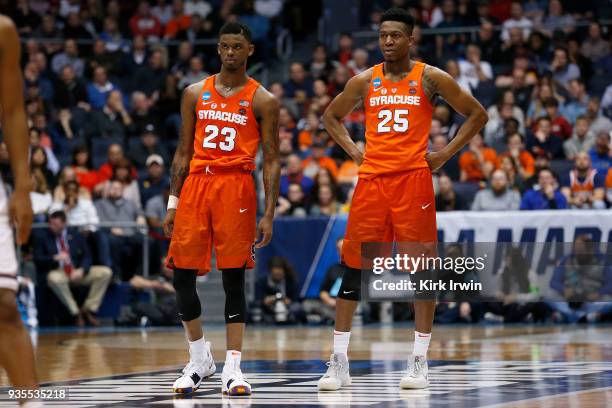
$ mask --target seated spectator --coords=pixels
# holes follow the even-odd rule
[[[527,140],[527,150],[534,156],[535,156],[543,152],[551,154],[553,158],[563,158],[563,148],[562,150],[563,143],[561,139],[551,134],[552,127],[551,126],[551,119],[545,116],[537,119],[536,126],[533,133]]]
[[[453,188],[453,181],[445,174],[441,174],[438,179],[438,193],[436,196],[436,211],[450,211],[467,209],[467,204],[464,199],[464,198],[456,194]]]
[[[579,116],[576,121],[572,137],[564,142],[563,147],[566,158],[573,161],[577,154],[582,151],[589,151],[595,143],[595,135],[589,128],[589,121],[586,116]]]
[[[320,79],[314,81],[313,86],[313,91],[314,95],[311,99],[311,103],[309,108],[314,111],[320,115],[322,115],[327,107],[331,101],[331,98],[327,92],[327,88],[325,82]]]
[[[514,119],[518,125],[516,131],[524,134],[525,124],[525,119],[524,114],[520,107],[516,106],[514,95],[509,89],[503,93],[499,103],[491,106],[487,111],[489,118],[484,130],[485,142],[488,146],[494,148],[497,152],[505,143],[505,137],[509,136],[506,130],[508,120]]]
[[[283,258],[276,256],[270,260],[268,268],[268,274],[259,277],[256,286],[256,299],[260,302],[262,308],[264,321],[280,324],[294,322],[299,319],[301,312],[301,306],[299,298],[299,290],[295,273],[291,265]]]
[[[555,48],[553,59],[549,67],[549,69],[555,81],[568,90],[571,89],[570,82],[579,79],[581,74],[580,70],[576,64],[570,62],[568,50],[562,47]]]
[[[155,154],[161,156],[164,162],[169,161],[169,154],[165,147],[159,142],[159,138],[155,126],[152,124],[147,124],[144,128],[140,138],[140,143],[133,145],[132,149],[128,152],[128,155],[135,166],[139,169],[146,169],[146,162],[148,157]]]
[[[45,177],[40,171],[32,171],[31,175],[32,181],[32,187],[30,195],[34,217],[34,222],[45,222],[48,212],[53,200],[51,193]]]
[[[57,81],[54,90],[54,99],[56,107],[61,108],[70,108],[79,107],[88,111],[90,108],[88,101],[87,89],[85,85],[76,75],[74,69],[69,65],[65,65],[59,74],[59,81]]]
[[[108,158],[107,162],[100,166],[98,170],[98,179],[102,182],[111,179],[113,175],[114,168],[120,160],[125,159],[123,148],[120,144],[111,144],[108,149],[107,156]],[[136,179],[138,175],[136,170],[133,165],[131,168],[131,175],[133,179]]]
[[[521,201],[520,210],[534,210],[557,209],[567,209],[568,207],[567,201],[564,195],[559,191],[556,177],[552,171],[548,169],[542,169],[537,173],[538,179],[538,184],[531,189],[525,192]]]
[[[204,70],[204,64],[202,60],[199,56],[192,56],[189,63],[189,68],[183,77],[179,81],[178,86],[179,90],[182,90],[188,86],[201,80],[211,75]]]
[[[59,175],[57,184],[53,191],[53,202],[63,202],[65,198],[64,186],[67,182],[71,181],[78,182],[75,170],[70,166],[68,166],[63,168]],[[79,186],[79,196],[87,199],[91,199],[91,192],[85,188]]]
[[[287,198],[280,196],[278,199],[278,203],[275,214],[281,216],[305,217],[308,213],[307,208],[307,204],[305,199],[305,195],[300,184],[291,183],[288,188]]]
[[[489,188],[478,191],[471,206],[471,211],[500,211],[519,210],[521,198],[520,194],[509,186],[509,181],[506,173],[502,170],[495,170],[491,177],[491,184]]]
[[[93,80],[87,86],[88,102],[92,109],[102,109],[107,101],[110,92],[117,89],[117,86],[109,81],[106,68],[99,66],[93,70]]]
[[[336,192],[334,188],[330,185],[318,185],[314,191],[316,195],[316,199],[310,210],[310,214],[315,216],[322,215],[331,216],[337,214],[339,211],[339,204],[336,198]]]
[[[459,157],[460,177],[460,181],[478,182],[487,180],[495,168],[497,161],[497,155],[494,149],[485,146],[481,134],[477,134],[469,141],[469,150],[463,152]]]
[[[171,7],[172,11],[172,15],[167,21],[161,21],[161,24],[165,26],[164,31],[164,39],[174,39],[177,33],[188,28],[191,22],[190,16],[184,12],[184,6],[182,0],[174,0]]]
[[[305,176],[302,170],[302,162],[297,154],[290,154],[287,158],[286,166],[283,174],[280,179],[280,195],[287,197],[290,184],[297,184],[301,186],[301,190],[307,195],[310,195],[314,182],[310,177]]]
[[[527,110],[526,126],[530,128],[534,125],[538,118],[546,116],[546,110],[544,106],[544,101],[548,99],[549,97],[553,97],[559,101],[560,97],[554,94],[553,89],[550,84],[542,81],[535,89]]]
[[[150,4],[146,1],[140,1],[136,13],[130,18],[129,23],[130,28],[134,36],[140,35],[147,39],[151,38],[154,39],[159,39],[162,35],[162,27],[160,21],[151,13]]]
[[[605,183],[605,175],[592,167],[591,161],[589,155],[585,152],[580,152],[576,155],[574,167],[569,173],[564,180],[562,189],[562,193],[566,196],[568,203],[572,209],[602,209],[606,207],[604,201],[605,195],[604,187]]]
[[[38,167],[44,166],[50,173],[53,177],[60,172],[60,164],[50,146],[43,142],[43,137],[39,128],[32,127],[29,131],[30,143],[30,154],[32,159],[35,163],[31,165]],[[34,156],[34,151],[39,149],[43,149],[44,157],[38,153]]]
[[[74,169],[78,182],[81,187],[85,188],[91,192],[99,181],[98,176],[98,172],[94,170],[91,164],[91,156],[89,150],[85,145],[75,147],[73,154],[72,168]]]
[[[600,320],[600,316],[612,310],[612,302],[608,301],[612,295],[612,270],[604,254],[599,253],[597,246],[587,235],[580,235],[575,238],[571,254],[562,258],[553,273],[550,283],[550,287],[563,297],[565,301],[547,301],[547,305],[554,310],[553,321],[560,322],[574,323],[584,320],[588,322],[596,322]]]
[[[523,179],[519,173],[519,170],[516,164],[516,161],[509,156],[505,155],[500,157],[498,163],[498,169],[502,170],[506,175],[508,182],[509,188],[514,189],[521,192],[524,192],[526,187],[525,184],[525,179]]]
[[[572,126],[564,117],[559,114],[559,102],[553,97],[549,97],[544,100],[544,107],[547,115],[551,121],[551,134],[563,140],[566,140],[571,137],[572,133]]]
[[[589,23],[588,37],[583,40],[581,46],[581,54],[595,64],[599,62],[604,57],[610,54],[610,42],[603,38],[601,26],[599,22],[593,21]]]
[[[131,112],[132,124],[130,127],[129,132],[130,136],[140,136],[145,130],[147,126],[151,125],[155,128],[159,127],[155,125],[160,123],[157,112],[153,112],[152,107],[155,101],[147,97],[146,93],[139,91],[132,92],[131,105]]]
[[[66,228],[66,214],[61,211],[54,211],[49,218],[49,228],[41,233],[34,241],[33,257],[39,272],[45,276],[49,286],[72,315],[77,326],[84,326],[85,322],[97,327],[99,323],[95,315],[100,307],[105,293],[112,276],[112,271],[107,266],[93,265],[91,255],[85,240],[79,231]],[[90,286],[90,290],[82,307],[78,306],[70,290],[72,285],[81,285]]]
[[[83,77],[85,66],[84,60],[79,57],[79,52],[77,44],[74,39],[67,39],[64,43],[64,50],[53,57],[51,61],[51,68],[56,75],[59,75],[62,69],[67,66],[70,66],[78,78]]]
[[[89,138],[95,137],[112,138],[124,138],[127,132],[128,127],[132,124],[132,120],[124,106],[121,92],[117,90],[112,90],[108,95],[106,102],[102,109],[91,112],[90,119],[87,124],[86,133]]]
[[[594,168],[603,173],[607,172],[607,171],[612,165],[612,160],[610,148],[610,134],[603,132],[596,135],[595,143],[593,147],[588,152],[590,156],[593,167]]]
[[[465,59],[460,59],[458,63],[462,78],[465,78],[471,89],[476,89],[481,81],[488,81],[493,79],[493,71],[490,63],[486,61],[481,61],[481,50],[476,44],[469,44],[466,49]]]
[[[600,99],[594,96],[589,99],[587,107],[587,111],[586,116],[589,121],[589,130],[595,135],[596,135],[602,132],[608,132],[608,133],[612,131],[612,120],[605,116],[606,115],[612,118],[612,110],[608,113],[600,111],[601,106]]]
[[[162,193],[169,184],[168,176],[165,174],[164,161],[160,155],[154,154],[148,157],[146,161],[147,172],[145,178],[139,181],[139,185],[142,207],[142,208],[146,207],[147,201],[151,198]]]
[[[285,108],[288,110],[291,116],[296,117],[300,115],[300,110],[298,104],[291,98],[285,97],[285,91],[282,84],[279,82],[275,82],[270,85],[269,90],[277,99],[281,104]],[[311,110],[313,105],[314,101],[311,101]],[[321,114],[323,112],[318,112]]]
[[[513,162],[515,168],[522,179],[527,179],[533,176],[535,172],[534,159],[532,155],[526,150],[525,150],[522,136],[518,133],[513,133],[507,139],[507,150],[499,156],[500,161],[502,157],[509,157]]]
[[[312,60],[307,64],[308,70],[312,76],[316,80],[320,80],[318,79],[326,80],[329,76],[333,70],[333,66],[327,54],[327,49],[326,45],[322,43],[317,43],[312,49]]]
[[[145,215],[149,228],[156,230],[160,233],[162,232],[163,224],[167,211],[167,204],[169,196],[169,186],[164,189],[163,193],[155,196],[149,199],[145,208]]]
[[[571,99],[563,106],[562,115],[573,125],[578,117],[587,113],[589,98],[584,81],[578,78],[570,81],[568,88]]]
[[[298,62],[293,62],[290,66],[290,71],[289,80],[284,85],[285,96],[294,100],[299,104],[304,103],[308,97],[309,98],[313,96],[313,89],[312,82],[308,77],[303,65]]]
[[[338,169],[334,160],[327,156],[326,148],[325,144],[319,141],[315,141],[310,148],[311,154],[302,162],[303,174],[311,178],[316,175],[320,168],[325,168],[330,171],[333,177],[337,179]]]
[[[521,1],[513,1],[511,5],[510,12],[510,18],[504,21],[501,36],[502,41],[507,42],[510,38],[510,30],[513,28],[518,28],[521,30],[522,38],[526,40],[529,36],[533,27],[533,22],[526,17],[525,18],[523,7]]]
[[[298,142],[300,151],[304,152],[304,151],[308,150],[316,136],[315,136],[318,131],[322,129],[319,117],[314,111],[310,111],[306,117],[305,121],[298,123],[298,126],[301,130],[298,135]]]
[[[117,181],[123,185],[123,198],[132,202],[140,209],[142,205],[140,197],[140,191],[138,183],[132,176],[131,171],[133,167],[128,159],[121,157],[113,167],[113,174],[110,180],[105,181],[96,185],[95,190],[96,196],[103,198],[108,198],[110,193],[112,182]]]
[[[141,266],[142,260],[141,256],[142,250],[142,237],[137,234],[137,229],[133,226],[121,227],[110,227],[109,242],[115,271],[123,281],[128,281]],[[105,223],[124,223],[137,224],[143,227],[146,223],[142,211],[134,203],[123,198],[123,185],[118,181],[113,181],[111,184],[108,198],[103,198],[97,201],[95,205],[101,221]]]
[[[64,199],[60,201],[55,200],[51,207],[51,211],[63,211],[66,215],[69,227],[78,227],[82,231],[96,231],[100,221],[96,208],[93,203],[89,198],[85,197],[80,194],[80,187],[77,181],[73,180],[65,182],[62,186]]]
[[[544,33],[552,38],[555,31],[563,31],[567,33],[574,31],[575,21],[572,15],[564,12],[561,1],[557,0],[550,0],[548,3],[548,15],[544,18],[543,22]]]
[[[49,170],[47,156],[44,148],[40,147],[36,147],[32,149],[31,155],[30,168],[32,173],[37,173],[44,177],[47,184],[52,186],[55,185],[55,178],[52,172]]]

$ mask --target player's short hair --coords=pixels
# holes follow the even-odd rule
[[[405,10],[401,8],[390,8],[384,12],[381,16],[380,24],[386,21],[395,21],[404,23],[406,26],[406,32],[411,36],[415,23],[414,18]]]
[[[250,43],[252,42],[252,35],[251,31],[248,26],[242,23],[238,22],[228,22],[223,25],[219,31],[219,37],[226,34],[239,34],[244,36],[246,40]]]

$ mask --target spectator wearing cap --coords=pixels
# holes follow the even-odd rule
[[[120,276],[123,281],[129,280],[138,268],[141,261],[140,255],[142,246],[142,239],[137,233],[137,229],[132,226],[114,226],[110,228],[109,239],[111,254],[116,273]],[[123,199],[123,185],[119,180],[111,182],[108,197],[100,199],[96,201],[96,207],[102,222],[107,223],[135,223],[142,226],[146,224],[142,210],[136,204],[129,200]]]
[[[595,143],[595,135],[589,128],[589,119],[585,116],[579,116],[576,121],[572,137],[564,142],[563,147],[566,158],[573,161],[577,154],[582,151],[589,151]]]
[[[571,97],[569,101],[564,106],[562,110],[563,116],[572,124],[574,124],[578,116],[587,114],[589,98],[588,94],[586,90],[585,84],[580,78],[569,80],[568,90]]]
[[[527,150],[534,156],[543,152],[547,152],[551,154],[553,158],[563,158],[563,143],[561,139],[551,134],[552,127],[550,118],[546,116],[537,119],[534,132],[527,140]]]
[[[544,107],[547,115],[551,120],[551,134],[564,140],[568,140],[572,134],[572,126],[564,117],[559,114],[559,102],[555,98],[551,96],[544,100]]]
[[[280,195],[287,197],[290,184],[298,184],[305,195],[309,195],[314,184],[313,179],[303,174],[302,167],[302,162],[297,154],[290,154],[287,158],[287,163],[280,179]]]
[[[169,183],[164,171],[164,160],[159,154],[152,154],[147,159],[145,164],[147,169],[146,177],[139,182],[140,193],[142,206],[145,207],[149,199],[162,193],[164,189]]]
[[[113,181],[119,181],[123,186],[123,198],[134,203],[140,209],[142,206],[140,195],[140,191],[138,183],[132,176],[132,171],[133,167],[130,161],[126,158],[120,158],[113,166],[113,173],[111,179],[102,182],[95,186],[95,192],[96,196],[104,198],[108,198],[110,194],[110,189]]]
[[[605,182],[605,174],[593,168],[588,153],[581,151],[576,156],[574,162],[574,169],[570,170],[563,180],[562,193],[566,196],[568,203],[572,209],[600,209],[605,208],[604,198],[605,194],[604,188]]]
[[[525,149],[523,138],[519,133],[513,133],[507,139],[507,150],[500,155],[499,160],[503,157],[508,157],[512,160],[513,164],[521,178],[522,179],[527,179],[533,176],[535,172],[534,159],[532,155]],[[499,161],[497,166],[499,169]]]
[[[77,326],[83,326],[86,319],[89,324],[96,326],[100,324],[95,315],[99,309],[112,276],[112,271],[107,266],[93,265],[91,254],[85,239],[78,230],[66,228],[66,214],[61,211],[55,211],[50,216],[48,229],[41,232],[33,242],[33,257],[38,271],[43,273],[50,288],[69,311],[73,317]],[[81,285],[90,287],[87,297],[80,308],[71,292],[71,287]]]
[[[158,155],[162,158],[163,162],[168,162],[169,155],[165,147],[159,142],[159,138],[156,132],[156,128],[153,124],[149,124],[144,127],[144,131],[141,135],[139,143],[132,146],[132,147],[128,153],[128,156],[138,169],[144,169],[147,167],[146,163],[148,158],[152,155]]]
[[[538,180],[538,184],[524,194],[521,203],[520,210],[535,210],[558,209],[567,209],[568,207],[567,201],[564,195],[559,191],[556,177],[552,171],[548,169],[542,169],[537,173]]]
[[[612,165],[612,158],[610,152],[610,133],[602,132],[597,134],[594,146],[588,152],[591,158],[592,164],[594,168],[603,173],[607,172],[607,171]]]
[[[96,110],[91,113],[86,130],[86,135],[90,138],[94,137],[109,138],[124,138],[129,127],[132,123],[132,119],[124,106],[121,92],[117,90],[111,90],[107,96],[106,103],[101,110]]]
[[[123,147],[119,144],[114,143],[109,146],[107,154],[108,161],[99,167],[98,172],[98,179],[102,182],[111,179],[113,175],[113,168],[121,159],[125,158]],[[136,169],[132,166],[131,174],[134,179],[138,177]]]
[[[326,145],[320,141],[316,141],[311,145],[310,154],[302,163],[302,167],[305,175],[312,178],[317,174],[320,168],[326,168],[332,175],[334,179],[337,179],[338,173],[338,169],[334,160],[327,156]]]
[[[483,140],[482,135],[476,134],[471,140],[469,144],[469,150],[463,152],[459,158],[460,176],[460,180],[474,182],[484,181],[489,178],[497,163],[497,155],[494,149],[485,146]]]

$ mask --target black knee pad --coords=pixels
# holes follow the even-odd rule
[[[182,321],[190,321],[198,318],[201,314],[201,305],[196,288],[197,270],[188,269],[174,268],[173,285],[176,291],[176,296],[179,312],[179,316]]]
[[[340,288],[337,297],[343,299],[355,301],[359,301],[361,298],[361,275],[362,271],[360,269],[350,268],[346,267],[344,271]]]
[[[247,308],[245,293],[245,268],[234,268],[232,269],[222,269],[222,279],[225,296],[225,319],[226,323],[245,323],[246,320]]]

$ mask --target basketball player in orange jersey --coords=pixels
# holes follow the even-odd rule
[[[385,242],[412,243],[434,247],[437,238],[435,204],[431,172],[439,168],[465,145],[487,123],[487,115],[482,106],[446,73],[434,67],[410,59],[409,51],[414,40],[412,36],[414,20],[403,9],[390,9],[383,14],[379,31],[379,45],[384,56],[384,63],[375,66],[349,80],[344,89],[330,104],[323,116],[325,127],[337,143],[360,165],[359,178],[352,201],[342,253],[342,261],[348,268],[343,277],[337,300],[333,351],[327,372],[318,382],[319,390],[336,390],[351,383],[347,354],[352,318],[360,298],[362,261],[361,254],[361,242]],[[400,388],[424,388],[428,386],[426,355],[431,335],[435,306],[435,296],[430,293],[421,293],[414,305],[416,326],[414,350],[408,361],[408,372],[400,381]],[[438,95],[466,119],[453,140],[442,151],[427,154],[428,141],[434,100]],[[360,101],[365,107],[366,146],[364,154],[358,149],[341,121]]]
[[[36,390],[38,386],[34,361],[34,355],[29,336],[23,325],[18,312],[15,293],[18,287],[16,276],[18,266],[15,254],[12,227],[16,227],[16,240],[18,244],[27,243],[33,219],[30,197],[31,184],[29,166],[29,143],[23,97],[23,81],[20,69],[20,44],[18,35],[14,25],[8,17],[0,15],[0,119],[3,137],[8,149],[14,182],[14,190],[9,201],[4,185],[0,179],[0,366],[6,370],[10,381],[17,395],[27,390]],[[42,407],[42,402],[25,398],[20,398],[23,407]]]
[[[217,268],[222,271],[223,287],[226,295],[225,310],[227,354],[222,374],[222,392],[231,395],[247,395],[251,393],[251,387],[240,370],[241,353],[246,314],[245,281],[245,269],[254,267],[254,249],[267,245],[271,239],[274,211],[279,191],[280,167],[278,148],[278,126],[279,102],[260,84],[246,75],[247,58],[254,52],[249,27],[237,22],[230,22],[221,27],[218,48],[222,66],[220,72],[186,88],[181,101],[182,127],[180,141],[172,163],[170,195],[164,226],[166,234],[171,237],[167,263],[174,268],[174,283],[179,311],[189,342],[190,361],[174,384],[174,393],[189,393],[196,390],[203,379],[214,374],[216,369],[210,350],[210,343],[205,342],[202,329],[201,308],[196,289],[196,276],[210,271],[211,251],[214,244]],[[262,141],[265,206],[263,218],[256,227],[256,194],[252,173],[255,168],[255,157]],[[255,246],[256,234],[262,238]]]

